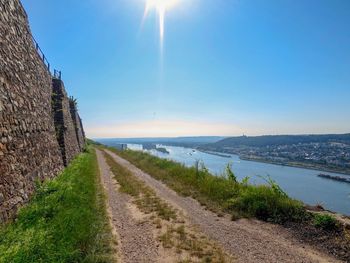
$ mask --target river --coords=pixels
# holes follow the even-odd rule
[[[219,175],[223,173],[228,163],[232,163],[232,168],[239,181],[248,175],[250,178],[250,182],[256,184],[266,183],[259,176],[265,177],[269,176],[278,183],[287,194],[291,197],[302,201],[307,204],[313,205],[320,204],[325,208],[329,210],[347,215],[350,215],[350,184],[334,181],[316,176],[321,173],[325,173],[331,175],[346,177],[346,175],[315,170],[300,168],[242,160],[236,155],[229,155],[229,158],[201,152],[190,148],[178,147],[163,145],[159,145],[159,147],[167,148],[168,154],[155,150],[148,150],[148,152],[158,157],[170,159],[184,164],[187,166],[193,166],[196,160],[201,160],[210,171],[214,174]],[[135,150],[142,150],[142,145],[134,144],[128,144],[128,148]]]

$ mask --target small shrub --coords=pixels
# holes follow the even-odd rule
[[[274,180],[269,176],[266,177],[268,178],[266,178],[262,176],[257,176],[259,177],[265,181],[271,188],[275,193],[281,196],[288,197],[288,196],[282,189],[276,181]]]
[[[209,171],[205,165],[203,161],[199,160],[196,160],[194,164],[194,168],[196,172],[196,177],[198,180],[202,180],[208,173],[209,175]]]
[[[228,179],[233,182],[236,183],[237,183],[237,179],[235,175],[232,170],[232,163],[228,163],[230,164],[227,164],[225,172]]]
[[[321,228],[325,230],[333,230],[337,229],[338,226],[337,221],[333,216],[326,214],[315,214],[313,223],[317,228]]]
[[[250,177],[248,176],[247,176],[243,178],[241,182],[241,185],[244,186],[248,186],[249,184]]]
[[[236,198],[231,199],[229,209],[231,210],[238,211],[243,216],[250,216],[255,217],[261,220],[274,222],[275,223],[283,223],[287,221],[301,221],[304,217],[304,209],[302,203],[280,194],[270,187],[262,185],[260,186],[256,186],[248,185],[248,186],[240,188],[240,191]]]

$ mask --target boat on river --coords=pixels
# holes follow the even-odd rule
[[[347,178],[339,176],[334,176],[326,174],[318,174],[319,177],[328,179],[342,182],[349,183],[350,183],[350,178]]]

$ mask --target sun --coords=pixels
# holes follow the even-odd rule
[[[144,0],[146,1],[144,15],[145,19],[151,10],[156,10],[158,14],[159,18],[159,24],[161,46],[163,43],[164,38],[165,18],[166,12],[168,11],[176,5],[180,0]]]

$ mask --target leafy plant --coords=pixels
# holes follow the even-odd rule
[[[70,96],[69,99],[69,101],[73,104],[77,105],[77,99],[72,96]]]
[[[197,158],[194,164],[194,165],[196,172],[196,177],[199,178],[200,176],[200,160],[198,159]]]
[[[266,182],[267,182],[267,183],[275,193],[279,195],[284,197],[288,197],[288,196],[279,185],[276,181],[269,176],[266,177],[266,178],[262,176],[257,176],[261,178]]]
[[[287,221],[301,221],[304,217],[304,209],[302,203],[276,193],[272,188],[266,185],[255,186],[251,185],[247,185],[247,186],[239,188],[239,194],[229,201],[229,209],[239,213],[243,216],[251,217],[252,216],[262,220],[277,223],[283,223]]]
[[[205,174],[209,174],[209,170],[208,169],[205,165],[203,161],[200,163],[200,170]]]
[[[203,161],[197,159],[195,162],[194,167],[196,171],[196,177],[199,179],[203,179],[208,173],[209,175],[209,171],[208,169],[205,165]]]
[[[237,183],[237,179],[233,171],[232,170],[232,163],[228,163],[225,170],[225,173],[228,179],[233,182]]]
[[[248,176],[246,176],[246,177],[242,179],[241,184],[243,186],[248,186],[249,184],[250,177]]]
[[[338,226],[337,221],[334,217],[328,214],[317,214],[314,216],[314,220],[313,223],[316,227],[321,228],[325,230],[333,230],[337,229]]]

